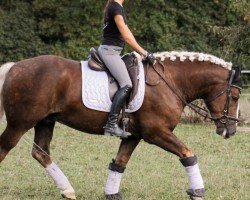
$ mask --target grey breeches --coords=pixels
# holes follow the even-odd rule
[[[98,52],[101,58],[113,76],[118,82],[121,88],[127,85],[131,87],[132,87],[132,83],[126,67],[125,64],[121,58],[120,53],[121,55],[122,47],[104,45],[100,45],[99,49],[98,47]]]

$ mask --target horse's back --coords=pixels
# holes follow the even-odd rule
[[[75,61],[57,56],[49,55],[45,55],[27,59],[18,62],[13,66],[9,72],[6,77],[5,84],[6,89],[11,86],[12,88],[27,90],[36,87],[36,89],[42,88],[46,88],[50,90],[57,84],[62,84],[67,81],[76,77],[71,77],[75,74],[79,74],[80,70],[81,70],[80,66],[80,62]]]
[[[50,68],[53,66],[57,66],[55,67],[59,69],[65,68],[63,69],[74,67],[76,67],[80,65],[80,62],[65,58],[59,56],[51,55],[40,55],[42,56],[32,57],[34,58],[25,59],[15,63],[14,69],[17,67],[27,68],[31,70],[34,70],[40,67],[45,68]]]

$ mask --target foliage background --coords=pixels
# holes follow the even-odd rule
[[[229,61],[242,64],[250,69],[250,3],[246,0],[209,0],[205,1],[197,0],[190,1],[182,0],[127,0],[124,7],[127,14],[128,24],[139,43],[151,52],[178,50],[196,51],[210,53]],[[102,32],[102,11],[106,1],[101,0],[0,0],[0,64],[9,61],[15,61],[43,54],[53,54],[62,56],[73,59],[80,60],[86,59],[90,47],[93,46],[97,47],[100,43]],[[126,51],[130,51],[129,47],[126,47]]]

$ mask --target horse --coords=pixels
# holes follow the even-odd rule
[[[162,52],[153,54],[157,57],[153,65],[143,61],[145,80],[145,95],[141,107],[136,111],[130,114],[129,127],[132,136],[128,138],[122,138],[116,158],[111,160],[105,191],[106,199],[122,199],[122,195],[119,191],[122,175],[133,152],[141,140],[159,147],[177,156],[187,173],[190,186],[186,193],[192,199],[204,199],[205,190],[196,155],[181,141],[172,133],[179,122],[184,108],[187,104],[195,109],[191,102],[197,99],[203,99],[210,114],[199,113],[212,119],[216,127],[216,133],[227,139],[236,133],[236,125],[239,120],[238,115],[238,103],[242,81],[240,68],[232,69],[232,64],[209,54],[190,52]],[[22,136],[30,129],[34,127],[35,132],[32,156],[41,164],[60,190],[61,195],[68,199],[76,199],[75,192],[68,179],[50,157],[50,143],[52,139],[54,126],[58,122],[85,133],[103,135],[103,127],[108,117],[108,113],[87,108],[82,102],[82,79],[80,62],[53,55],[44,55],[36,57],[2,65],[0,71],[1,118],[5,112],[7,125],[0,138],[0,162],[2,162],[10,150],[15,147]]]

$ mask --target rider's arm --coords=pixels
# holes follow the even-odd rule
[[[138,44],[129,28],[128,27],[125,23],[123,18],[122,15],[115,15],[114,19],[119,30],[126,43],[131,46],[131,48],[140,54],[144,56],[148,55],[147,54],[147,51],[145,50]]]

